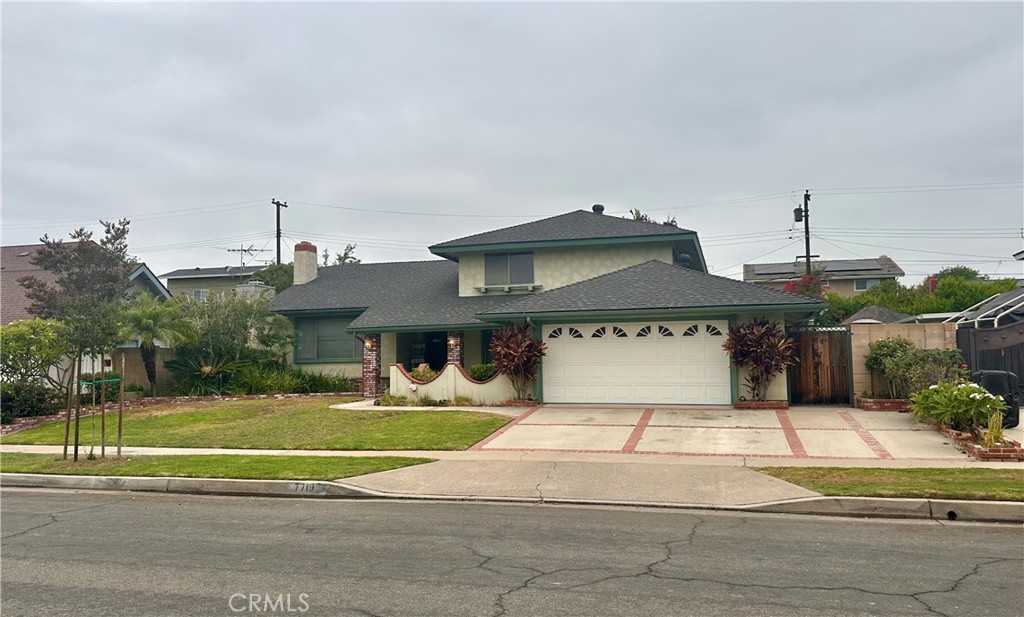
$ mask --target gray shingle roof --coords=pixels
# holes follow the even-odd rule
[[[236,277],[249,276],[256,272],[265,268],[267,266],[261,265],[255,266],[228,266],[205,268],[191,268],[179,269],[160,275],[160,278],[177,279],[194,278],[201,277],[205,278],[214,277]]]
[[[877,258],[838,260],[824,260],[812,261],[812,271],[822,271],[834,280],[865,278],[884,278],[905,276],[905,272],[888,256],[882,255]],[[743,280],[749,282],[766,282],[795,280],[805,274],[805,262],[798,260],[794,262],[781,262],[744,265]]]
[[[271,309],[281,312],[350,310],[364,312],[350,325],[354,329],[380,329],[484,324],[475,315],[508,301],[508,296],[458,297],[458,265],[445,259],[431,261],[341,265],[320,268],[316,279],[308,283],[287,288],[272,300]]]
[[[752,306],[805,306],[822,304],[812,298],[704,273],[658,261],[649,261],[644,263],[563,287],[513,301],[482,314],[483,317],[492,316],[563,312],[590,311],[680,309]]]
[[[871,305],[862,309],[843,321],[844,324],[853,323],[860,321],[875,321],[885,324],[898,322],[912,316],[907,314],[876,305]]]
[[[456,239],[431,246],[430,251],[442,255],[445,249],[484,245],[554,241],[563,241],[639,237],[693,233],[692,231],[662,224],[638,221],[581,210],[577,210],[568,213],[536,221]]]

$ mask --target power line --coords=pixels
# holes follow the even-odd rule
[[[715,274],[720,275],[724,275],[723,273],[728,272],[737,267],[777,252],[799,243],[801,240],[794,240],[794,241],[762,254],[749,258],[745,259],[742,261],[727,267],[719,269],[716,269]]]
[[[89,224],[95,223],[101,220],[114,220],[122,218],[128,218],[133,222],[207,214],[217,213],[250,208],[265,200],[249,200],[249,201],[220,204],[193,208],[156,211],[134,215],[128,214],[112,217],[97,217],[89,219],[81,219],[32,223],[13,223],[3,224],[2,227],[12,229],[23,229],[53,227],[62,225]]]
[[[832,237],[831,239],[842,244],[848,244],[888,249],[898,251],[907,251],[933,254],[972,257],[991,258],[993,261],[1006,259],[1004,257],[995,257],[983,255],[935,251],[931,251],[919,249],[913,249],[905,247],[897,247],[856,242],[845,240],[840,240]]]
[[[463,214],[435,213],[373,209],[298,201],[292,200],[293,204],[342,210],[364,212],[379,214],[391,214],[411,216],[427,216],[453,218],[516,218],[520,219],[525,218],[547,217],[551,214],[509,214],[505,215],[495,214]]]
[[[1014,181],[994,182],[950,184],[913,185],[870,187],[843,187],[821,188],[815,188],[809,189],[816,191],[837,191],[860,190],[880,190],[903,189],[941,189],[967,187],[981,187],[1001,185],[1024,185],[1024,180],[1018,180]]]

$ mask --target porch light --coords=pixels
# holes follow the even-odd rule
[[[364,346],[366,349],[370,349],[373,347],[373,343],[371,339],[370,338],[366,338],[365,340],[364,338]]]

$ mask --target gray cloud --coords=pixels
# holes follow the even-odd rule
[[[1018,4],[659,4],[653,5],[7,4],[3,15],[3,242],[8,245],[66,233],[74,222],[115,215],[134,217],[131,246],[157,270],[229,263],[236,258],[222,249],[242,241],[269,248],[275,213],[269,203],[166,219],[146,214],[277,197],[293,203],[284,216],[288,237],[336,249],[357,238],[360,256],[371,261],[430,258],[419,246],[600,202],[619,213],[634,207],[675,215],[681,225],[701,232],[711,266],[735,276],[741,263],[789,242],[784,236],[755,244],[713,239],[717,236],[789,228],[794,197],[688,209],[684,205],[815,188],[1011,182],[1024,177],[1024,9]],[[812,205],[814,225],[824,228],[1018,228],[1024,224],[1024,198],[1018,189],[815,196]],[[1007,257],[1022,247],[1020,238],[902,238],[831,235],[836,245],[816,241],[814,251],[828,257],[889,253],[915,274],[933,271],[962,254]],[[305,206],[298,202],[427,213],[492,215],[496,218],[406,216]],[[1020,264],[972,263],[982,271],[1021,275]],[[785,260],[801,252],[795,245],[763,258]],[[210,247],[166,248],[209,239]],[[952,255],[917,253],[905,249],[944,251]]]

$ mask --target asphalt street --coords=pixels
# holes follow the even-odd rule
[[[565,615],[688,615],[709,616],[946,615],[1017,617],[1024,612],[1024,530],[1021,526],[627,509],[516,505],[239,498],[4,489],[0,494],[2,614],[6,617],[26,615],[393,615],[542,616]]]

